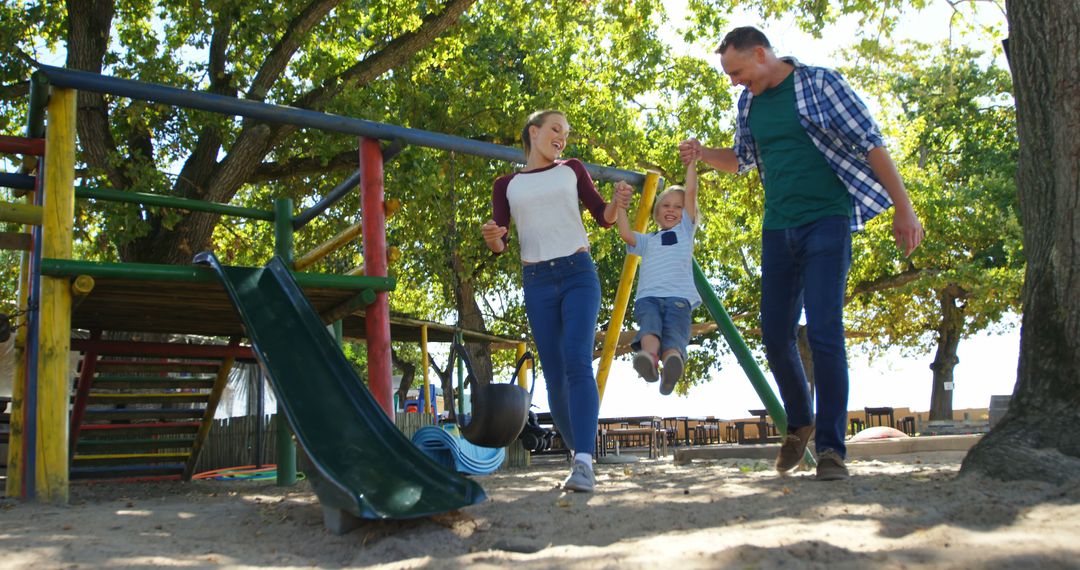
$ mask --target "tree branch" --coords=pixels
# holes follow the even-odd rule
[[[280,162],[264,162],[258,166],[253,175],[249,178],[249,182],[257,183],[283,179],[294,176],[303,176],[323,173],[345,169],[356,169],[359,165],[359,153],[354,149],[339,153],[329,159],[315,156],[306,156]]]
[[[941,272],[937,269],[920,269],[912,268],[899,274],[884,276],[873,280],[860,283],[854,287],[851,294],[845,298],[845,305],[857,296],[862,294],[887,290],[901,287],[924,277],[933,277]]]

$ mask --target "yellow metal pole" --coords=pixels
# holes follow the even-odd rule
[[[70,278],[42,276],[40,309],[41,323],[38,371],[38,404],[37,455],[35,479],[38,497],[43,502],[67,504],[69,489],[68,411],[70,396],[70,376],[69,364],[71,309]],[[76,127],[76,91],[69,89],[53,89],[47,108],[48,118],[46,136],[45,171],[42,229],[42,258],[70,259],[72,250],[74,207],[74,178]]]
[[[420,331],[421,335],[421,361],[423,385],[423,400],[427,408],[427,412],[435,415],[437,406],[434,399],[431,395],[429,372],[428,331],[428,325],[421,325]]]
[[[522,367],[518,371],[518,382],[519,386],[525,389],[528,389],[527,376],[527,370],[531,365],[531,363],[524,363]],[[521,342],[517,344],[515,363],[526,353],[526,343]]]
[[[314,248],[309,252],[301,256],[294,262],[294,271],[302,271],[354,239],[361,234],[362,230],[361,223],[356,223],[342,231],[330,239]]]
[[[13,324],[18,326],[15,336],[14,345],[15,368],[11,406],[9,443],[8,447],[5,492],[6,497],[22,497],[24,486],[23,472],[25,467],[23,454],[24,420],[25,389],[27,384],[27,366],[26,359],[28,320],[29,316],[24,314],[17,318],[21,321]],[[18,307],[22,308],[28,305],[30,282],[30,263],[31,251],[23,251],[20,257],[19,289],[17,297]],[[26,202],[33,203],[36,193],[32,191],[25,195]]]
[[[605,334],[597,376],[597,381],[600,400],[602,402],[611,365],[613,360],[630,296],[630,292],[640,260],[640,256],[627,254],[624,259],[624,263],[610,321],[610,325]],[[652,205],[661,179],[657,171],[649,171],[646,176],[633,225],[634,231],[643,232],[651,216]]]

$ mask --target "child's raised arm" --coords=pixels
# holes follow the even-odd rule
[[[699,183],[696,168],[697,160],[691,160],[687,165],[685,184],[685,193],[684,208],[691,221],[696,224],[698,220],[697,196]]]

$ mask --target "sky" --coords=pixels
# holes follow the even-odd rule
[[[727,419],[748,417],[748,409],[763,407],[746,375],[730,355],[709,383],[693,387],[687,396],[660,396],[657,384],[649,384],[638,378],[627,359],[613,363],[601,408],[601,417],[650,415],[667,416],[714,416]],[[883,406],[906,407],[914,411],[928,411],[931,398],[933,353],[905,357],[895,350],[871,362],[864,356],[849,349],[850,383],[849,410]],[[1011,395],[1015,384],[1019,350],[1019,327],[1014,316],[1012,330],[1004,334],[982,333],[961,342],[958,349],[959,362],[954,371],[953,409],[987,408],[991,395]],[[851,37],[852,21],[843,22],[840,29],[827,29],[820,40],[800,31],[792,21],[764,22],[754,14],[738,14],[730,20],[731,26],[754,25],[767,35],[779,55],[794,55],[805,63],[833,67],[842,65],[836,53]],[[948,37],[950,9],[945,1],[938,1],[923,11],[906,18],[898,29],[897,37],[935,43]],[[678,49],[685,49],[699,55],[713,53],[716,41],[686,47],[669,31],[675,29],[685,2],[672,0],[667,7],[676,24],[668,27],[667,40]],[[1004,16],[993,7],[979,6],[979,23],[1004,30]],[[534,403],[546,410],[546,395],[541,384],[534,396]],[[765,374],[774,393],[779,393],[767,369]],[[718,55],[708,60],[719,67]],[[992,46],[974,46],[988,51]],[[970,42],[987,41],[975,37]]]

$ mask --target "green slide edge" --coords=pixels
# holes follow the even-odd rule
[[[295,281],[286,264],[276,256],[263,268],[224,267],[210,252],[197,255],[195,262],[209,264],[215,269],[241,317],[251,344],[301,447],[315,470],[306,474],[324,508],[338,509],[364,519],[398,519],[422,517],[454,510],[482,502],[488,498],[479,484],[439,465],[411,443],[383,412]]]

